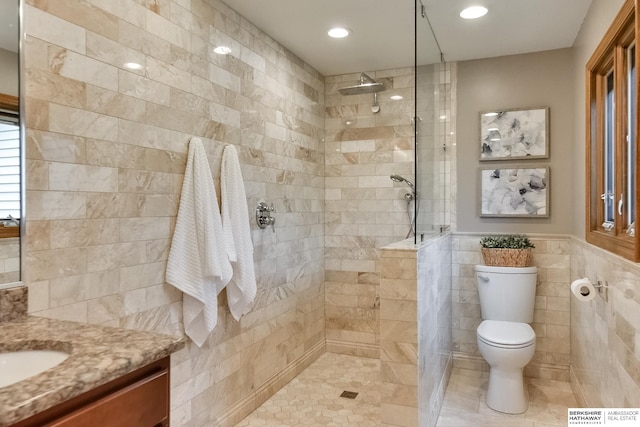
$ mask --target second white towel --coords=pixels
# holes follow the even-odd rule
[[[247,202],[242,174],[236,149],[233,145],[226,145],[223,152],[221,175],[221,197],[223,229],[228,256],[232,266],[234,274],[227,287],[227,295],[230,312],[237,321],[251,309],[257,290],[255,275],[253,255],[253,245],[251,240]]]

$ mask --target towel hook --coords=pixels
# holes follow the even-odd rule
[[[266,202],[259,202],[256,208],[256,221],[259,227],[259,228],[263,229],[270,225],[272,226],[272,231],[275,232],[275,223],[276,219],[270,215],[275,211],[275,207],[272,203],[269,207]]]

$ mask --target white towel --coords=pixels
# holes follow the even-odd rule
[[[217,323],[217,295],[229,281],[233,272],[227,256],[219,208],[213,180],[202,141],[198,138],[192,138],[189,144],[188,160],[184,178],[177,219],[167,265],[166,278],[167,282],[183,292],[183,320],[186,333],[200,348]]]
[[[222,218],[225,241],[228,256],[234,270],[234,274],[227,287],[227,295],[230,312],[236,320],[249,311],[255,298],[257,290],[254,267],[253,248],[250,232],[248,208],[243,179],[236,149],[231,145],[225,145],[222,158],[221,185]]]

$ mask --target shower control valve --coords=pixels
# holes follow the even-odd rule
[[[275,231],[275,224],[276,218],[272,217],[271,213],[275,211],[274,204],[268,205],[264,202],[260,202],[256,208],[256,221],[259,227],[259,228],[263,229],[270,225],[271,225],[273,233]]]

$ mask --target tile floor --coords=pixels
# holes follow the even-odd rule
[[[503,414],[492,410],[486,405],[485,400],[488,383],[488,373],[462,369],[453,369],[447,388],[437,424],[437,427],[467,427],[472,426],[485,427],[567,427],[567,408],[577,406],[575,399],[568,382],[531,378],[526,378],[530,401],[529,408],[524,414],[516,415]]]
[[[379,360],[331,353],[325,353],[297,377],[235,427],[263,426],[268,427],[374,427],[380,425],[380,397]],[[568,383],[550,380],[528,379],[528,388],[531,401],[529,409],[525,414],[519,415],[500,414],[488,408],[484,402],[489,375],[485,372],[458,369],[454,369],[450,378],[437,427],[547,427],[566,426],[567,408],[577,406]],[[345,390],[360,393],[354,400],[338,396]]]
[[[329,353],[325,353],[288,384],[235,427],[263,426],[280,427],[297,427],[301,426],[318,427],[372,427],[380,424],[380,360],[374,359]],[[338,396],[344,391],[351,391],[359,393],[354,400]]]

